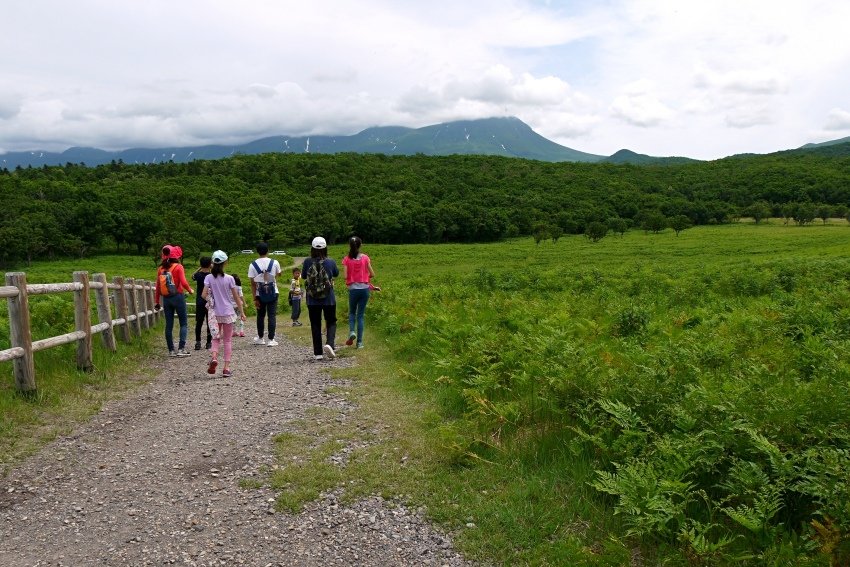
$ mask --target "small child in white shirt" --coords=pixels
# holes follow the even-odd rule
[[[244,327],[244,323],[241,319],[237,319],[234,329],[234,336],[245,337]],[[234,281],[236,285],[236,291],[239,297],[243,302],[244,306],[244,298],[243,291],[241,285],[241,281],[238,275],[232,274]],[[237,304],[231,299],[231,302],[236,310]]]
[[[292,269],[293,276],[290,283],[289,294],[289,303],[292,309],[291,317],[292,321],[292,326],[302,326],[302,324],[299,320],[301,310],[302,292],[300,285],[300,269],[296,267]]]

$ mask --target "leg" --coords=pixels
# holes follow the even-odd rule
[[[185,297],[179,294],[176,296],[176,309],[179,322],[179,342],[178,349],[185,349],[185,347],[188,335],[188,324],[187,307]]]
[[[267,304],[260,302],[257,311],[257,335],[261,340],[265,335],[264,321],[266,313]]]
[[[232,336],[234,327],[234,323],[220,324],[220,333],[222,336],[223,347],[222,348],[223,352],[224,364],[223,372],[227,372],[230,368],[230,363],[232,356]]]
[[[348,301],[349,299],[348,308],[349,336],[354,335],[355,333],[356,309],[356,301],[357,296],[356,291],[358,290],[353,290],[349,289],[348,294]]]
[[[173,332],[175,308],[170,298],[162,298],[162,305],[165,316],[165,338],[168,350],[171,352],[175,351],[173,339]]]
[[[311,328],[311,332],[314,355],[319,356],[323,355],[322,344],[321,322],[322,312],[322,306],[308,305],[307,307]]]
[[[196,347],[201,341],[201,334],[206,316],[207,316],[207,311],[206,304],[202,302],[196,302],[196,307],[195,311],[196,315],[195,326],[195,335]]]
[[[325,321],[327,329],[327,337],[326,344],[330,345],[333,348],[335,348],[335,339],[337,318],[336,315],[336,304],[323,306]]]
[[[301,299],[294,299],[292,305],[292,313],[291,317],[293,322],[298,321],[301,311]]]
[[[363,340],[364,330],[365,310],[369,299],[369,289],[364,290],[358,290],[363,293],[357,295],[359,295],[357,303],[357,334],[358,342],[362,344]]]
[[[221,324],[219,327],[219,331],[216,335],[211,341],[211,357],[208,369],[208,374],[214,374],[218,363],[218,355],[221,343]]]
[[[267,305],[268,321],[268,337],[270,340],[274,339],[276,330],[276,315],[278,300],[277,299]]]

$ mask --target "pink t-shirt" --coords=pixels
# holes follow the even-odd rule
[[[356,259],[351,259],[347,254],[343,259],[343,264],[346,268],[346,286],[351,285],[353,283],[369,283],[370,278],[368,268],[370,260],[367,255],[360,253]]]

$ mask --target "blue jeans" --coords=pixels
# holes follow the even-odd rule
[[[179,323],[179,343],[178,348],[185,348],[188,331],[187,309],[185,297],[182,293],[161,298],[162,306],[165,316],[165,338],[169,352],[174,350],[173,334],[174,318],[176,312]]]
[[[276,330],[276,314],[278,299],[275,299],[273,302],[265,303],[260,302],[257,311],[257,336],[263,339],[265,330],[264,327],[264,320],[266,315],[268,315],[268,339],[274,339]]]
[[[349,299],[349,327],[350,333],[355,333],[355,324],[356,326],[356,335],[358,344],[363,342],[364,324],[364,319],[365,311],[370,295],[370,289],[348,289]]]

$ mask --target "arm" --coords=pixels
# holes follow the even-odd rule
[[[155,280],[155,307],[154,305],[155,311],[159,309],[161,297],[158,282],[159,281],[160,269],[158,269],[157,274]]]
[[[237,291],[236,287],[231,288],[232,295],[234,299],[234,303],[238,306],[241,320],[246,320],[246,317],[244,309],[244,304],[239,295]]]
[[[184,291],[188,294],[193,294],[194,292],[188,282],[185,275],[185,269],[181,264],[177,263],[172,270],[172,274],[178,286],[178,291]]]

